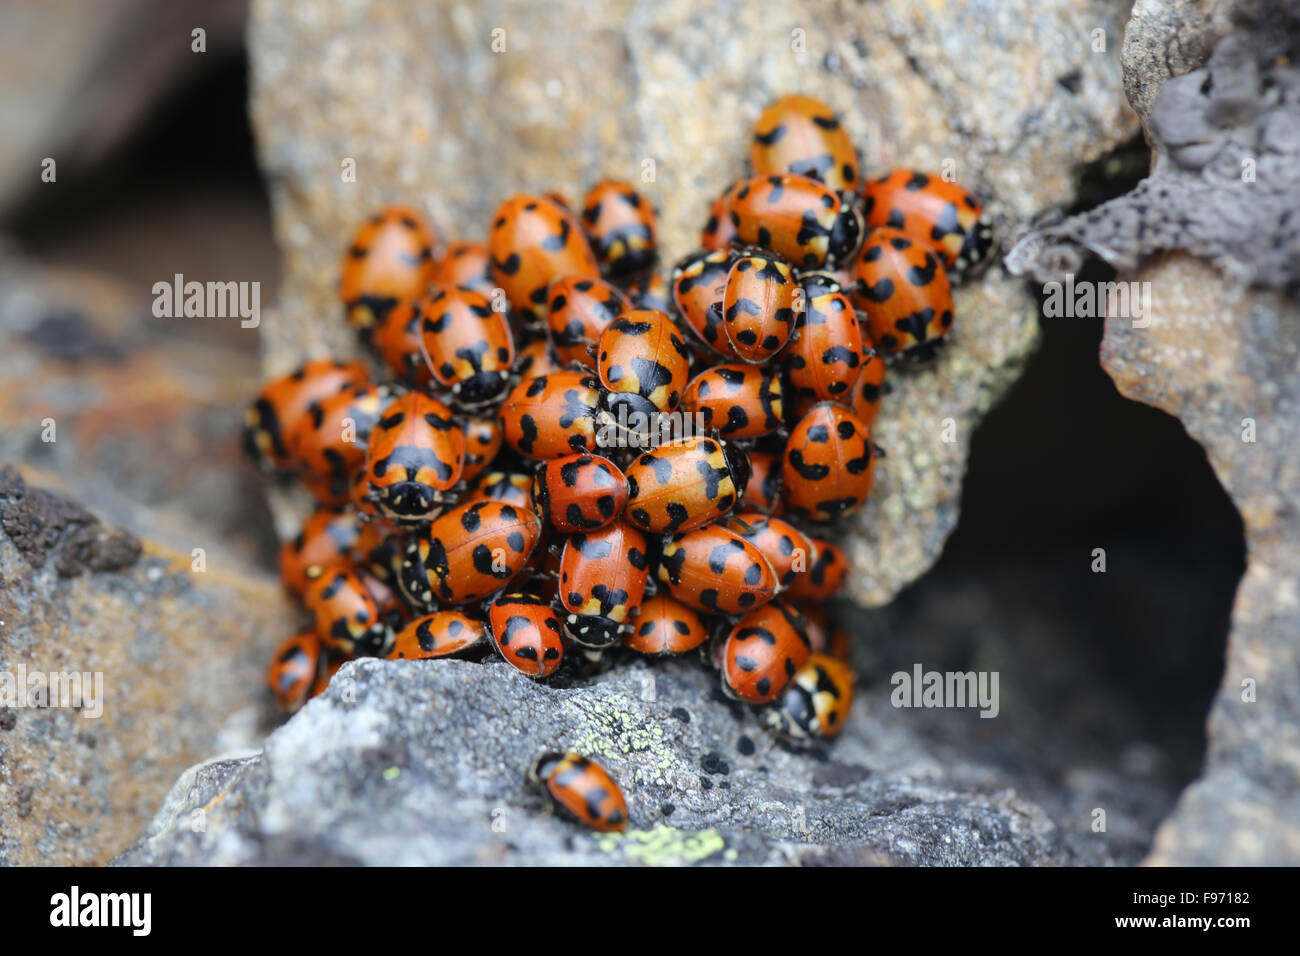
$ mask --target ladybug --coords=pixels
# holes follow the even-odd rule
[[[851,387],[849,405],[868,428],[872,426],[878,416],[883,395],[886,364],[882,356],[876,353],[874,349],[868,347],[864,351],[863,363],[858,375]]]
[[[773,452],[750,451],[747,456],[751,467],[751,476],[739,503],[739,507],[779,516],[784,510],[784,503],[781,496],[782,455]]]
[[[663,312],[670,312],[672,308],[672,299],[670,290],[664,277],[657,272],[651,272],[625,282],[626,295],[635,308],[657,310]]]
[[[779,735],[797,743],[818,739],[833,739],[843,731],[853,699],[854,673],[845,662],[823,653],[813,653],[789,683],[776,706],[764,712],[764,719]]]
[[[742,179],[732,183],[711,202],[709,217],[702,231],[700,243],[701,247],[710,252],[725,250],[733,243],[735,236],[735,229],[729,214],[730,203],[734,194],[746,181]]]
[[[868,236],[855,265],[856,284],[851,297],[856,307],[865,314],[869,339],[886,355],[907,351],[917,358],[931,358],[940,339],[952,329],[954,309],[949,281],[942,263],[927,246],[892,228],[880,227]]]
[[[715,524],[694,530],[664,543],[657,576],[674,598],[700,611],[731,615],[745,613],[771,601],[779,586],[773,568],[759,549],[734,532]]]
[[[351,655],[362,656],[383,656],[392,645],[393,633],[382,617],[378,603],[360,576],[349,568],[336,567],[328,569],[309,584],[303,602],[315,616],[316,633],[327,646]]]
[[[754,363],[765,362],[779,351],[789,339],[795,323],[794,307],[797,285],[790,266],[777,259],[760,255],[748,255],[740,258],[731,266],[725,286],[722,309],[724,321],[723,329],[736,355],[744,361]]]
[[[806,177],[793,174],[758,176],[743,182],[731,196],[729,212],[735,231],[734,241],[768,249],[799,269],[833,268],[836,262],[850,260],[862,240],[862,221],[857,209],[828,186]]]
[[[565,632],[569,638],[586,647],[604,648],[616,643],[623,632],[629,629],[626,622],[639,610],[647,588],[649,560],[647,541],[643,533],[623,522],[616,522],[594,532],[573,534],[566,543],[561,556],[559,597],[568,614],[565,619]]]
[[[448,407],[420,392],[410,392],[387,405],[372,431],[365,460],[369,497],[384,515],[404,525],[432,520],[443,509],[447,494],[462,477],[465,457],[465,435]]]
[[[601,403],[600,383],[595,377],[579,371],[565,370],[519,382],[508,395],[500,408],[505,440],[516,451],[526,457],[545,460],[577,452],[597,451],[597,416]]]
[[[471,288],[439,286],[418,303],[423,354],[428,358],[433,379],[450,390],[454,401],[464,408],[476,408],[496,401],[506,386],[515,357],[513,336],[505,314],[494,312],[486,297]]]
[[[420,297],[434,277],[433,247],[436,243],[435,234],[420,214],[407,206],[389,206],[382,209],[359,227],[342,259],[339,294],[344,304],[349,325],[364,335],[368,335],[386,313],[400,301]]]
[[[541,377],[561,370],[562,366],[557,360],[547,339],[535,339],[518,349],[513,373],[520,379]]]
[[[723,330],[722,306],[730,269],[738,257],[729,248],[713,252],[699,253],[688,257],[674,268],[672,276],[672,295],[677,312],[702,344],[717,353],[733,358],[737,357],[732,344]]]
[[[806,539],[811,547],[807,572],[797,576],[791,581],[786,596],[793,601],[825,602],[836,594],[846,578],[848,569],[847,557],[840,547],[827,540],[811,536]]]
[[[804,616],[807,626],[807,633],[814,657],[819,654],[826,654],[845,663],[849,663],[850,638],[846,629],[839,625],[826,611],[824,605],[809,606],[800,604],[800,611]]]
[[[677,406],[689,376],[690,351],[674,323],[665,313],[652,310],[629,310],[620,314],[602,333],[597,347],[597,365],[600,382],[607,393],[603,399],[603,406],[610,418],[602,417],[602,421],[617,420],[621,426],[633,416],[643,416],[646,423],[657,420],[657,412],[670,411]],[[645,432],[646,428],[631,428],[637,432]]]
[[[352,563],[368,572],[380,581],[386,583],[393,581],[400,566],[400,558],[405,549],[405,536],[395,525],[382,518],[355,521],[356,531],[350,553]]]
[[[641,271],[652,267],[657,257],[654,209],[627,182],[607,179],[596,183],[584,197],[581,216],[583,225],[597,256],[609,275],[624,275]]]
[[[467,504],[475,501],[488,500],[509,504],[526,509],[531,509],[535,506],[532,491],[534,476],[525,472],[493,471],[484,474],[475,484],[462,503]]]
[[[404,383],[417,387],[424,387],[433,381],[432,368],[423,358],[420,327],[423,316],[415,299],[404,299],[395,304],[375,326],[371,335],[370,344],[397,378]]]
[[[490,466],[504,444],[504,438],[498,418],[494,414],[462,418],[462,425],[465,441],[465,456],[461,482],[472,482]]]
[[[737,363],[716,366],[695,376],[687,385],[682,397],[682,406],[685,411],[699,415],[704,429],[715,430],[725,439],[748,439],[770,434],[781,427],[783,417],[782,380],[772,366]]]
[[[290,711],[297,710],[305,701],[316,679],[322,651],[320,639],[314,632],[305,632],[290,637],[277,646],[271,657],[267,675],[268,684],[279,706]]]
[[[251,457],[267,470],[288,472],[297,468],[289,447],[289,435],[300,423],[312,403],[321,401],[348,388],[359,388],[370,384],[369,374],[364,363],[358,360],[340,361],[321,359],[307,362],[293,372],[265,384],[247,411],[245,421],[245,446]]]
[[[414,660],[431,659],[461,655],[482,645],[487,639],[487,629],[485,625],[456,610],[441,610],[415,618],[397,632],[393,647],[388,656],[392,660]]]
[[[547,287],[557,277],[569,275],[599,278],[599,264],[581,228],[572,213],[552,199],[530,195],[517,195],[504,201],[494,214],[488,242],[492,283],[504,291],[509,301],[517,309],[541,323],[547,318]]]
[[[753,704],[768,704],[781,695],[799,669],[806,664],[811,654],[804,620],[795,609],[779,601],[756,608],[746,615],[728,632],[720,650],[723,690],[729,696]]]
[[[701,615],[689,606],[665,594],[660,594],[646,599],[634,621],[632,630],[623,635],[623,645],[638,653],[661,656],[686,653],[699,647],[708,639],[709,632]]]
[[[677,534],[698,528],[729,512],[743,493],[750,476],[748,457],[737,445],[712,438],[686,438],[671,441],[641,455],[625,470],[628,486],[628,499],[625,511],[627,519],[639,528],[659,534]]]
[[[959,184],[945,181],[940,177],[907,169],[896,169],[883,176],[866,180],[862,189],[864,217],[868,228],[891,227],[927,245],[957,280],[976,271],[987,261],[994,244],[992,230],[981,218],[983,203]]]
[[[532,494],[542,518],[558,532],[566,534],[593,530],[606,526],[621,514],[627,499],[627,481],[621,469],[608,459],[597,455],[579,454],[548,460],[538,466],[532,487]]]
[[[801,519],[818,522],[832,521],[855,512],[866,498],[873,484],[875,451],[867,426],[850,410],[828,401],[816,405],[793,429],[788,440],[782,471],[783,497],[790,512]]]
[[[451,509],[423,529],[413,534],[405,552],[399,583],[412,604],[422,607],[438,604],[464,604],[481,600],[501,589],[526,566],[539,540],[542,530],[540,521],[533,510],[499,502],[479,500]]]
[[[546,601],[532,594],[518,592],[500,595],[489,607],[490,634],[493,645],[504,660],[530,677],[545,678],[555,673],[563,659],[562,627],[558,615]]]
[[[822,182],[833,190],[851,192],[858,186],[858,153],[835,112],[823,102],[807,96],[787,95],[774,101],[760,115],[755,125],[749,156],[751,169],[757,175],[793,173]]]
[[[628,818],[626,802],[621,790],[604,769],[595,763],[575,753],[560,754],[552,753],[541,757],[532,770],[531,776],[543,785],[552,803],[569,816],[599,832],[626,831]]]
[[[431,283],[447,286],[464,286],[474,290],[488,297],[494,287],[489,274],[490,258],[488,248],[483,242],[459,241],[448,244],[435,259]]]
[[[584,276],[564,276],[553,281],[548,290],[547,326],[552,347],[561,366],[577,361],[594,372],[597,368],[593,350],[603,331],[622,312],[631,307],[628,298],[609,282]]]
[[[831,400],[847,403],[850,390],[861,370],[864,350],[862,335],[852,303],[842,292],[827,292],[807,298],[805,308],[800,315],[796,334],[783,353],[785,369],[790,383],[799,396],[816,400]]]
[[[346,389],[322,401],[313,403],[290,437],[292,454],[305,468],[303,482],[322,504],[339,506],[348,502],[356,473],[364,463],[370,434],[392,396],[386,388],[373,386]]]
[[[349,656],[327,651],[322,658],[320,669],[307,698],[312,699],[324,692],[333,678],[345,663],[353,658]]]
[[[290,593],[301,599],[310,583],[327,569],[336,566],[346,566],[351,563],[351,553],[358,539],[357,522],[350,512],[338,507],[321,507],[312,513],[304,522],[298,534],[292,539],[284,542],[279,550],[278,562],[281,581]]]
[[[725,519],[723,526],[735,532],[752,544],[767,558],[782,589],[788,589],[800,574],[807,572],[813,559],[813,546],[803,533],[786,521],[756,512],[737,512]]]

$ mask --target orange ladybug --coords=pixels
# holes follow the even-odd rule
[[[542,756],[532,770],[532,777],[542,783],[553,803],[571,817],[597,831],[606,832],[627,830],[628,814],[625,799],[619,787],[599,765],[575,753],[561,754],[556,753]]]
[[[547,602],[532,594],[521,592],[502,594],[491,603],[489,610],[490,634],[494,646],[503,659],[529,677],[544,678],[553,675],[563,661],[564,648],[560,618]]]
[[[429,521],[443,509],[449,491],[461,480],[465,461],[465,435],[447,406],[419,392],[410,392],[387,405],[372,431],[365,458],[368,497],[384,516],[405,524]]]
[[[506,315],[494,311],[486,297],[469,287],[438,286],[416,304],[421,316],[420,331],[423,355],[427,357],[432,378],[451,391],[453,401],[464,408],[476,408],[496,401],[507,384],[515,357],[514,339]]]
[[[344,567],[332,567],[311,582],[304,596],[304,603],[315,616],[316,633],[327,646],[351,655],[364,656],[383,656],[391,646],[394,634],[382,617],[380,607],[363,580],[353,571]]]
[[[639,456],[625,471],[628,484],[627,519],[639,528],[658,534],[675,534],[698,528],[729,512],[740,498],[749,479],[749,462],[745,452],[734,444],[711,438],[686,438],[668,442]]]
[[[821,100],[799,95],[787,95],[774,101],[760,115],[754,126],[749,156],[751,168],[756,175],[793,173],[823,182],[833,190],[853,192],[858,186],[858,153],[835,112]]]
[[[562,366],[576,361],[594,372],[596,368],[595,346],[606,327],[622,312],[631,307],[627,297],[609,282],[584,276],[563,276],[552,282],[548,290],[548,306],[547,325],[550,341],[558,361]]]
[[[954,306],[948,277],[941,261],[926,245],[895,229],[883,227],[873,231],[866,240],[856,262],[854,272],[856,281],[851,297],[855,305],[866,317],[868,335],[873,344],[887,355],[908,351],[914,358],[927,358],[933,355],[939,341],[952,330],[954,318]]]
[[[627,499],[627,482],[622,470],[612,462],[598,455],[579,454],[548,460],[539,465],[533,483],[533,497],[543,519],[557,531],[564,534],[591,531],[608,525],[621,514]]]
[[[482,623],[457,610],[441,610],[415,618],[397,632],[393,647],[388,656],[392,660],[423,660],[461,655],[482,645],[487,639],[487,627]]]
[[[734,532],[714,523],[664,542],[657,578],[673,597],[697,610],[721,614],[742,614],[769,602],[777,593],[778,583],[770,563],[759,549]]]
[[[717,353],[733,358],[738,357],[723,328],[723,303],[727,282],[732,265],[738,257],[729,248],[689,256],[675,267],[672,274],[672,296],[677,312],[702,344]]]
[[[601,395],[598,379],[583,372],[566,370],[521,381],[509,393],[499,409],[506,443],[521,455],[536,459],[549,459],[577,452],[597,451],[597,416],[600,409]]]
[[[781,427],[784,413],[781,377],[773,366],[737,363],[716,366],[699,374],[688,383],[682,398],[682,409],[693,414],[699,414],[705,429],[716,429],[724,439],[748,439],[770,434]]]
[[[407,206],[388,206],[373,215],[358,228],[342,260],[339,294],[344,304],[348,323],[364,335],[368,335],[388,311],[401,300],[420,297],[434,277],[435,269],[433,252],[437,237],[419,212]]]
[[[982,219],[983,203],[966,189],[941,177],[908,169],[897,169],[877,178],[869,179],[863,184],[862,195],[864,215],[868,228],[892,227],[925,244],[936,253],[956,280],[971,274],[987,262],[994,245],[992,230]]]
[[[495,501],[479,500],[451,509],[425,528],[413,533],[404,556],[399,584],[413,606],[424,607],[439,604],[465,604],[481,600],[501,589],[526,566],[541,536],[541,522],[534,511]]]
[[[723,691],[729,696],[751,704],[767,704],[780,696],[798,670],[806,664],[811,654],[804,621],[797,611],[781,602],[774,602],[751,611],[732,628],[724,640],[721,649]]]
[[[800,175],[781,174],[755,177],[743,182],[731,196],[729,210],[737,242],[770,250],[797,268],[808,269],[833,268],[837,262],[848,261],[861,244],[863,229],[861,217],[854,205],[824,184]]]
[[[682,654],[698,648],[708,639],[709,633],[704,620],[696,610],[666,594],[661,594],[645,599],[631,629],[623,637],[624,646],[639,653],[660,656]]]
[[[357,520],[350,512],[338,507],[321,507],[312,513],[304,522],[298,534],[292,539],[284,542],[279,550],[278,561],[281,581],[294,596],[301,599],[311,581],[320,576],[327,568],[350,565],[352,550],[358,539]]]
[[[749,255],[740,257],[731,267],[725,287],[722,307],[724,322],[723,329],[736,355],[744,361],[754,363],[766,362],[786,344],[795,326],[795,298],[798,288],[791,267],[777,259],[760,255]]]
[[[647,539],[641,531],[623,522],[615,522],[598,530],[571,535],[563,548],[560,566],[559,598],[568,613],[565,619],[565,634],[575,642],[591,648],[604,648],[616,643],[628,626],[627,622],[640,608],[647,587],[649,560]]]
[[[657,253],[654,212],[649,203],[624,181],[607,179],[596,182],[583,199],[582,221],[598,259],[610,275],[619,276],[638,272],[653,266]]]
[[[340,361],[321,359],[307,362],[291,373],[266,383],[246,412],[244,442],[249,455],[263,467],[273,471],[287,472],[296,469],[297,464],[290,451],[289,442],[291,433],[300,426],[312,403],[322,401],[348,388],[360,388],[370,384],[369,374],[364,363],[358,360]]]
[[[788,440],[782,470],[783,498],[790,513],[803,520],[822,522],[837,520],[854,512],[862,505],[871,489],[874,477],[875,449],[867,427],[851,410],[828,401],[816,405],[793,429]]]
[[[545,322],[547,311],[547,290],[553,279],[568,275],[600,278],[599,265],[583,231],[571,212],[550,198],[533,195],[516,195],[503,202],[494,214],[488,242],[491,281],[503,290],[514,308],[540,322]]]
[[[306,632],[292,636],[277,646],[271,657],[267,676],[268,684],[279,705],[289,711],[297,710],[305,701],[316,679],[322,651],[320,640],[314,632]]]

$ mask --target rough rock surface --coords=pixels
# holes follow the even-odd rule
[[[869,171],[904,165],[944,169],[989,199],[988,212],[1004,236],[1017,235],[1044,209],[1071,201],[1075,166],[1101,155],[1137,130],[1120,96],[1119,31],[1125,9],[1120,3],[1020,0],[992,5],[951,0],[919,6],[907,0],[851,5],[831,0],[693,3],[688,0],[618,0],[608,3],[334,3],[263,0],[254,4],[251,31],[253,111],[262,161],[272,185],[277,234],[287,257],[284,293],[278,312],[263,321],[267,372],[282,373],[310,352],[356,350],[333,294],[339,258],[356,224],[381,201],[403,200],[424,208],[446,238],[482,238],[492,209],[513,191],[555,189],[575,198],[601,174],[638,181],[658,208],[665,265],[691,250],[713,197],[742,170],[748,126],[771,98],[795,90],[822,97],[840,111]],[[1013,380],[1037,339],[1034,308],[1022,285],[997,271],[957,292],[957,328],[941,360],[920,373],[895,372],[875,438],[890,452],[878,470],[877,487],[848,535],[855,598],[867,605],[881,605],[932,565],[956,521],[961,480],[974,424]],[[355,162],[355,182],[343,176],[346,161]],[[1105,49],[1095,49],[1097,29],[1105,32]]]
[[[1007,260],[1027,275],[1053,279],[1079,261],[1080,246],[1120,267],[1119,280],[1151,283],[1151,325],[1137,328],[1129,315],[1108,315],[1100,360],[1122,394],[1174,414],[1199,444],[1244,519],[1248,565],[1237,592],[1222,684],[1209,716],[1207,765],[1158,834],[1150,862],[1164,864],[1297,864],[1300,860],[1300,615],[1300,529],[1293,504],[1300,498],[1300,467],[1294,451],[1300,436],[1300,305],[1293,294],[1300,267],[1300,220],[1295,215],[1295,198],[1300,192],[1300,74],[1290,65],[1300,41],[1300,4],[1242,2],[1203,8],[1172,1],[1141,3],[1126,42],[1126,59],[1148,66],[1125,71],[1131,97],[1140,111],[1149,102],[1149,131],[1158,151],[1154,174],[1134,192],[1095,211],[1022,238]],[[1257,181],[1242,181],[1242,158],[1256,158]],[[1159,59],[1161,50],[1178,50],[1178,61]],[[1213,45],[1228,23],[1238,31]]]
[[[1137,281],[1150,281],[1158,292],[1151,328],[1135,329],[1127,318],[1108,318],[1101,362],[1123,395],[1174,414],[1205,449],[1211,465],[1241,513],[1246,530],[1247,568],[1237,592],[1222,684],[1209,718],[1209,748],[1202,778],[1185,791],[1175,812],[1158,832],[1152,862],[1179,865],[1294,865],[1300,862],[1300,600],[1300,520],[1295,504],[1300,498],[1300,382],[1300,303],[1269,290],[1243,293],[1197,259],[1181,254],[1157,259],[1131,276]]]
[[[1154,173],[1128,194],[1092,210],[1022,237],[1006,259],[1011,271],[1045,282],[1065,272],[1077,273],[1085,249],[1120,270],[1135,270],[1148,256],[1163,250],[1183,250],[1208,260],[1236,282],[1280,289],[1300,282],[1300,219],[1294,200],[1300,193],[1300,70],[1291,64],[1300,48],[1300,2],[1276,3],[1241,2],[1232,9],[1230,18],[1237,31],[1213,46],[1198,13],[1179,3],[1161,4],[1163,14],[1150,23],[1130,24],[1125,47],[1130,64],[1154,55],[1159,63],[1153,73],[1126,72],[1127,80],[1143,84],[1129,95],[1148,97],[1147,130],[1157,149]],[[1192,49],[1214,48],[1202,67],[1177,40],[1185,34],[1195,38]],[[1153,95],[1150,85],[1163,71],[1181,66],[1188,70],[1170,78]],[[1183,14],[1192,18],[1161,44],[1155,41]],[[1171,48],[1182,51],[1175,64],[1161,60],[1153,50]]]
[[[971,725],[1006,724],[969,715],[962,747],[939,743],[916,712],[891,708],[887,682],[863,691],[843,740],[805,755],[777,747],[749,710],[719,699],[714,676],[694,660],[620,668],[577,688],[534,684],[503,663],[362,661],[344,666],[327,691],[268,738],[260,754],[219,758],[191,769],[176,784],[144,838],[114,862],[127,865],[270,864],[667,864],[844,863],[886,865],[1132,864],[1148,842],[1151,808],[1161,806],[1158,786],[1106,772],[1074,772],[1065,800],[1058,782],[1016,773],[1026,791],[1011,787],[1011,774],[970,756]],[[631,823],[628,834],[599,836],[547,813],[542,795],[526,782],[525,772],[542,751],[573,748],[600,761],[626,791]],[[1108,807],[1107,834],[1091,832],[1091,807]]]
[[[0,865],[102,864],[136,838],[178,773],[198,759],[259,740],[270,716],[269,695],[260,690],[268,648],[293,628],[296,616],[273,580],[226,571],[215,559],[204,573],[193,573],[190,556],[170,552],[106,525],[66,497],[29,485],[14,467],[0,468],[0,676],[81,672],[102,675],[102,715],[94,699],[80,709],[64,706],[0,707]]]

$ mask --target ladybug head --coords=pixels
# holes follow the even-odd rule
[[[752,474],[752,467],[747,453],[735,443],[722,442],[723,452],[733,483],[737,500],[743,496]]]
[[[547,781],[565,759],[565,755],[560,753],[546,753],[539,758],[530,770],[529,775],[532,780],[542,782]]]
[[[863,236],[864,230],[862,215],[854,204],[845,202],[832,228],[828,246],[828,262],[846,262],[857,252]]]
[[[480,373],[453,386],[451,392],[457,403],[464,408],[475,408],[493,403],[501,396],[509,380],[509,373],[505,371],[490,371]]]
[[[384,511],[399,522],[422,522],[432,520],[442,508],[443,496],[439,491],[419,482],[404,481],[393,484],[382,490],[380,502]]]
[[[983,220],[977,220],[967,233],[961,250],[953,267],[953,279],[958,280],[978,274],[990,262],[990,254],[995,244],[995,235],[991,226]]]
[[[620,638],[621,629],[618,623],[601,616],[569,614],[565,622],[565,633],[574,642],[589,648],[601,649],[609,647],[618,642]]]

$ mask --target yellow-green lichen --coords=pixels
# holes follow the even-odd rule
[[[653,866],[674,866],[694,864],[724,850],[734,860],[735,852],[727,849],[724,838],[716,830],[686,831],[663,825],[647,830],[630,830],[623,834],[606,834],[599,839],[599,847],[609,853],[619,848],[631,860]]]

